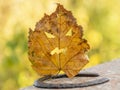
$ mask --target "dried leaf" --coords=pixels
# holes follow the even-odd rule
[[[76,20],[73,16],[71,12],[64,9],[62,5],[58,4],[56,11],[50,15],[46,15],[45,13],[44,17],[36,24],[36,27],[34,31],[33,32],[30,28],[29,35],[29,43],[28,41],[29,47],[29,60],[31,61],[33,69],[40,75],[55,75],[59,73],[60,71],[64,71],[69,78],[74,77],[83,67],[85,65],[88,63],[88,58],[86,54],[84,53],[89,49],[89,45],[88,45],[86,40],[82,38],[83,34],[82,29],[82,27],[77,25]]]

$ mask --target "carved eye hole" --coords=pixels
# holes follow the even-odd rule
[[[72,36],[73,32],[72,34],[72,29],[70,29],[66,34],[66,36]]]
[[[50,33],[46,32],[45,31],[45,36],[46,34],[47,38],[55,38],[55,36]]]

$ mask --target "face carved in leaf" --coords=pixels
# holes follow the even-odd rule
[[[88,63],[88,59],[86,54],[84,53],[89,50],[89,46],[86,40],[82,38],[83,34],[82,27],[78,25],[77,26],[76,20],[73,16],[71,12],[66,10],[62,5],[58,4],[56,11],[50,15],[46,15],[46,13],[43,18],[37,23],[34,31],[33,32],[30,28],[29,35],[29,40],[28,44],[29,49],[28,54],[29,60],[31,61],[33,69],[40,75],[42,76],[47,75],[55,75],[59,73],[61,71],[65,72],[65,73],[69,78],[73,77]]]

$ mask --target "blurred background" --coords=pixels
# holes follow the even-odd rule
[[[115,58],[120,58],[120,5],[120,0],[0,0],[0,90],[17,90],[18,88],[27,86],[33,84],[34,80],[36,80],[39,76],[32,70],[31,65],[31,64],[28,59],[27,52],[28,29],[29,28],[30,28],[34,29],[36,22],[37,22],[43,17],[44,13],[50,14],[51,13],[55,11],[56,7],[56,3],[60,2],[59,3],[63,4],[66,9],[72,11],[72,12],[74,16],[77,20],[78,24],[83,26],[84,32],[84,36],[88,41],[91,47],[91,49],[88,53],[90,59],[90,63],[84,68],[86,68],[105,62],[112,60]]]

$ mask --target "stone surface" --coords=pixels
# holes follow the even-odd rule
[[[99,73],[100,77],[80,77],[78,78],[76,77],[72,79],[65,78],[52,80],[48,81],[48,83],[77,83],[84,82],[86,81],[95,79],[105,77],[109,78],[111,80],[108,82],[103,84],[92,86],[81,88],[64,89],[58,89],[61,90],[120,90],[120,59],[115,59],[117,60],[113,60],[113,61],[98,65],[88,69],[81,71],[82,72],[94,72]],[[55,89],[49,89],[37,88],[33,86],[28,86],[28,87],[20,89],[21,90],[57,90]]]

